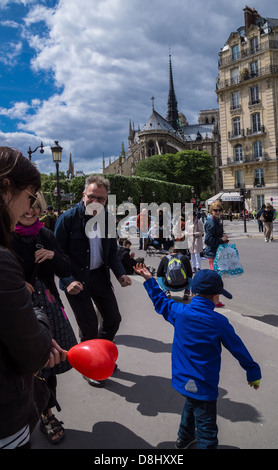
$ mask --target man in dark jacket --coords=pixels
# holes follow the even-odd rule
[[[100,338],[112,341],[120,325],[121,317],[110,279],[110,268],[123,288],[131,284],[131,279],[127,276],[118,256],[116,237],[108,237],[108,211],[104,208],[108,194],[108,181],[99,175],[92,175],[86,179],[83,198],[77,206],[61,215],[56,224],[55,233],[58,243],[71,260],[72,277],[61,279],[63,288],[74,313],[81,332],[81,341]],[[98,216],[97,212],[105,218],[105,233],[101,233],[101,223],[95,223],[93,217]],[[102,318],[102,324],[98,328],[98,318],[92,300],[99,311]],[[97,385],[91,381],[90,384]]]
[[[272,242],[273,240],[273,220],[274,218],[272,206],[268,203],[267,203],[265,208],[262,213],[263,233],[264,231],[265,242]]]

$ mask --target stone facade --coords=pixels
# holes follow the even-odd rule
[[[244,25],[231,34],[226,43],[219,54],[219,72],[217,80],[216,91],[218,96],[222,162],[221,169],[223,173],[223,191],[233,191],[240,188],[245,189],[249,210],[258,209],[262,203],[271,202],[278,208],[278,108],[278,19],[264,18],[259,15],[257,11],[246,6],[244,10]]]

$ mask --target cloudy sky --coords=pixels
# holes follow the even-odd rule
[[[120,154],[122,141],[128,151],[128,133],[130,120],[142,128],[152,112],[151,96],[155,96],[155,108],[162,116],[166,116],[169,82],[169,47],[171,51],[175,88],[179,110],[185,114],[190,125],[196,123],[200,109],[217,108],[215,89],[217,73],[218,53],[232,32],[244,23],[243,9],[247,0],[99,0],[0,0],[0,144],[18,148],[26,155],[30,145],[32,150],[43,141],[45,148],[44,156],[37,151],[32,158],[42,172],[47,173],[55,170],[50,149],[56,139],[63,148],[61,170],[67,170],[70,152],[77,170],[86,172],[101,171],[103,152],[107,162]],[[247,5],[257,9],[262,16],[278,18],[277,0],[254,0]]]

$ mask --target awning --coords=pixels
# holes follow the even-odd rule
[[[207,204],[209,205],[213,204],[211,203],[218,199],[222,199],[222,195],[225,193],[221,192],[217,194],[206,201]]]
[[[229,193],[223,193],[222,197],[221,195],[221,199],[224,203],[225,201],[234,202],[241,202],[242,200],[242,198],[239,192],[233,192]]]
[[[209,205],[210,205],[215,201],[219,199],[224,202],[238,202],[243,201],[239,192],[220,192],[212,197],[205,202]]]

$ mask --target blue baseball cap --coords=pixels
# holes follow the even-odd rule
[[[224,295],[227,299],[232,299],[232,294],[225,290],[221,276],[215,271],[208,269],[203,269],[198,271],[193,278],[190,288],[191,288],[192,293],[203,295],[215,295],[220,294]]]

